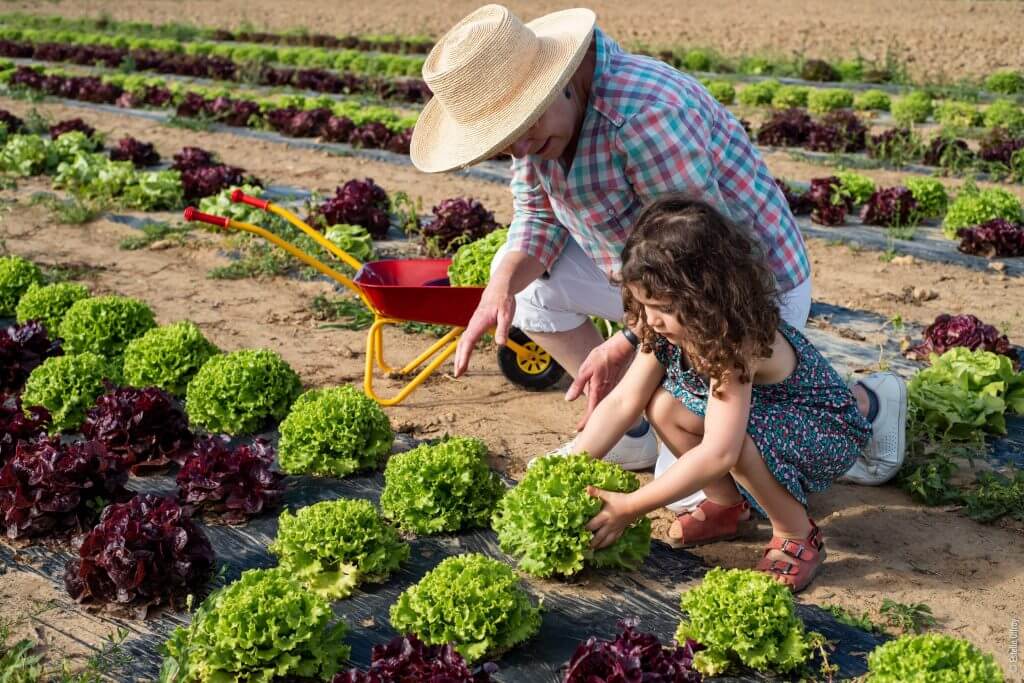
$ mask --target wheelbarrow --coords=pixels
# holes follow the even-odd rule
[[[364,392],[383,406],[397,405],[439,368],[456,350],[457,344],[481,298],[483,287],[451,286],[447,275],[451,259],[393,259],[362,263],[330,241],[286,208],[269,201],[247,195],[237,188],[230,196],[233,202],[244,203],[285,219],[357,273],[352,279],[266,229],[255,225],[201,212],[194,207],[185,208],[183,219],[252,233],[276,245],[303,262],[344,286],[358,296],[373,314],[374,320],[368,331],[364,381]],[[565,372],[550,355],[518,329],[511,328],[507,345],[499,348],[497,355],[499,367],[507,379],[527,389],[540,390],[551,387]],[[450,331],[401,368],[393,368],[384,359],[384,327],[414,322],[451,327]],[[379,397],[372,384],[377,370],[388,376],[409,378],[405,386],[390,398]]]

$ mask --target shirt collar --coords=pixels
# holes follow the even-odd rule
[[[622,52],[621,47],[595,26],[594,31],[595,53],[595,67],[592,81],[589,106],[618,126],[624,122],[624,118],[606,97],[605,87],[611,75],[612,60],[614,55]]]

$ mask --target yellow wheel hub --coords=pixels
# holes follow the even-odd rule
[[[552,361],[550,354],[540,347],[533,341],[529,341],[521,345],[528,353],[517,353],[516,359],[518,367],[526,374],[535,375],[541,374],[551,365]]]

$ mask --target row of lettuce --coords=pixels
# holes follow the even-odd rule
[[[799,107],[774,112],[754,131],[742,120],[750,135],[758,144],[770,147],[798,147],[818,152],[837,153],[866,153],[868,160],[878,160],[897,167],[910,163],[918,163],[955,175],[985,174],[992,179],[1020,182],[1024,179],[1024,130],[1019,122],[1014,129],[1000,127],[992,129],[979,142],[976,149],[965,140],[944,129],[927,136],[911,128],[890,128],[873,135],[863,120],[850,110],[838,109],[816,119]]]
[[[454,437],[391,456],[393,432],[386,414],[372,400],[350,385],[303,392],[299,375],[275,351],[246,348],[224,354],[187,321],[157,327],[153,312],[144,303],[120,296],[92,296],[77,284],[42,285],[42,273],[31,262],[12,256],[0,260],[0,287],[16,316],[28,321],[6,330],[0,348],[5,357],[4,441],[0,442],[0,523],[6,536],[22,542],[67,539],[68,534],[85,533],[67,566],[64,586],[77,601],[144,613],[152,606],[185,604],[188,595],[203,595],[215,569],[214,546],[194,518],[239,524],[283,501],[282,474],[274,469],[275,453],[263,440],[241,445],[226,437],[255,433],[280,421],[276,465],[287,474],[341,477],[385,466],[380,511],[368,501],[337,499],[283,512],[271,548],[279,566],[246,571],[238,581],[208,595],[187,627],[177,628],[165,645],[163,681],[259,680],[270,676],[369,681],[374,667],[389,668],[393,681],[406,666],[424,666],[423,658],[454,671],[499,656],[539,633],[543,613],[507,564],[479,554],[462,554],[444,560],[409,588],[390,607],[394,630],[409,636],[375,652],[370,672],[341,672],[351,649],[343,642],[349,626],[334,617],[330,601],[344,599],[364,583],[384,582],[410,560],[410,545],[399,532],[421,536],[492,526],[503,551],[517,561],[519,570],[540,578],[574,576],[586,567],[635,570],[650,552],[650,519],[639,520],[610,548],[594,552],[584,525],[601,507],[587,487],[629,492],[640,486],[636,475],[584,455],[541,458],[518,485],[508,490],[487,463],[487,448],[479,439]],[[757,572],[712,570],[701,583],[681,596],[685,616],[676,634],[678,645],[666,649],[628,625],[615,641],[586,640],[566,668],[566,681],[589,681],[629,661],[640,673],[674,673],[687,681],[745,666],[769,672],[799,671],[824,649],[821,635],[807,632],[785,587]],[[1003,681],[993,660],[965,642],[938,635],[906,637],[882,646],[868,657],[872,681],[898,681],[910,671],[944,671],[974,681]],[[134,494],[125,488],[128,472],[138,477],[180,463],[177,497]],[[486,677],[496,669],[486,664],[474,674]],[[58,436],[81,433],[83,440],[69,441]]]
[[[415,119],[383,107],[294,95],[248,98],[220,88],[187,87],[180,83],[131,75],[91,76],[70,76],[55,70],[13,66],[0,72],[0,81],[12,92],[40,92],[67,98],[130,107],[172,108],[178,117],[275,131],[290,137],[317,137],[326,141],[347,143],[359,148],[382,149],[407,155]],[[1024,175],[1024,137],[1015,137],[1007,128],[995,128],[976,153],[966,141],[937,134],[926,142],[912,129],[893,128],[873,136],[855,113],[841,108],[815,120],[800,108],[778,111],[751,136],[766,146],[801,146],[818,152],[853,153],[866,151],[868,156],[897,166],[918,161],[956,174],[971,175],[982,172],[996,179],[1020,180]]]
[[[152,145],[125,136],[109,153],[102,152],[102,139],[81,118],[60,122],[49,128],[49,136],[26,134],[24,121],[9,112],[0,111],[0,171],[17,176],[52,174],[54,186],[88,199],[116,200],[127,207],[148,210],[180,208],[184,202],[207,198],[199,209],[254,223],[269,223],[287,230],[282,221],[259,214],[244,205],[231,205],[224,190],[243,183],[250,192],[258,192],[258,182],[242,169],[219,163],[211,153],[191,146],[181,150],[169,170],[139,170],[161,162]],[[1017,196],[1001,188],[980,189],[968,183],[951,199],[942,181],[931,177],[907,178],[901,186],[879,188],[870,177],[851,171],[841,171],[832,176],[813,179],[807,192],[797,192],[785,182],[779,182],[795,215],[810,214],[813,222],[831,226],[840,225],[858,205],[862,223],[908,231],[906,238],[920,222],[941,219],[945,236],[958,241],[961,252],[992,257],[1024,256],[1024,208]],[[390,226],[393,202],[382,188],[369,179],[349,181],[312,211],[310,220],[322,228],[345,225],[363,226],[373,239],[383,238]],[[432,253],[452,253],[457,245],[480,238],[498,227],[491,212],[472,199],[453,198],[433,207],[434,218],[423,227],[413,212],[409,229],[418,230]],[[343,245],[364,261],[371,255],[365,235],[349,231],[353,237]],[[776,122],[775,134],[783,136],[792,132],[782,120]],[[341,118],[327,114],[328,122]]]
[[[307,60],[289,62],[301,68],[275,68],[268,60],[226,50],[205,52],[182,52],[175,42],[131,41],[125,38],[81,36],[69,42],[63,34],[44,34],[8,29],[0,32],[0,56],[112,68],[131,71],[146,71],[270,86],[285,86],[337,94],[371,94],[387,99],[418,103],[425,102],[432,94],[420,78],[405,79],[381,78],[379,74],[391,74],[393,70],[376,66],[372,60],[383,57],[367,56],[364,60],[350,61],[335,67],[339,73]],[[972,102],[949,99],[937,102],[928,90],[915,90],[894,100],[884,91],[875,89],[857,93],[848,89],[821,89],[792,84],[784,85],[773,79],[742,86],[738,93],[732,82],[705,78],[702,82],[715,97],[725,105],[768,106],[778,109],[805,107],[813,114],[823,114],[840,109],[891,112],[897,123],[908,126],[933,120],[954,133],[981,127],[1006,128],[1015,133],[1024,129],[1024,111],[1015,100],[1002,99],[983,107]],[[416,76],[416,71],[402,75]]]
[[[419,76],[425,59],[421,56],[386,54],[348,50],[335,51],[318,48],[292,47],[279,47],[257,44],[242,44],[219,42],[183,42],[171,39],[138,38],[120,34],[88,33],[73,31],[50,31],[6,26],[0,29],[0,40],[36,45],[84,46],[113,49],[119,53],[126,50],[129,57],[135,50],[147,54],[155,52],[167,55],[202,56],[218,58],[239,64],[245,63],[261,65],[278,64],[297,67],[320,68],[369,76]]]
[[[287,87],[336,94],[366,94],[400,102],[423,103],[430,98],[432,92],[420,78],[400,78],[363,74],[369,68],[363,65],[361,70],[339,72],[321,68],[276,67],[268,64],[237,61],[227,57],[199,54],[194,55],[153,48],[126,48],[103,45],[0,39],[0,53],[2,57],[105,67],[126,72],[152,72],[272,87]]]
[[[20,28],[57,31],[102,32],[143,37],[168,39],[180,42],[208,41],[262,43],[279,43],[285,45],[306,45],[321,47],[417,54],[426,54],[432,46],[432,39],[425,36],[404,36],[392,34],[366,34],[338,36],[310,32],[302,28],[278,33],[272,33],[246,28],[231,30],[220,28],[207,28],[180,22],[153,24],[148,22],[120,21],[106,17],[96,18],[82,17],[74,18],[57,15],[46,15],[9,13],[0,15],[0,23]]]
[[[939,99],[927,90],[916,90],[895,98],[883,90],[871,89],[859,92],[841,88],[814,88],[800,85],[784,84],[772,79],[742,86],[739,90],[729,81],[702,78],[701,82],[718,101],[725,105],[739,104],[745,107],[770,107],[774,109],[806,108],[813,114],[824,114],[841,109],[851,109],[867,112],[889,112],[897,123],[904,126],[934,122],[953,132],[965,132],[978,128],[1008,128],[1019,133],[1024,127],[1024,110],[1016,100],[1000,99],[983,106],[976,103],[951,99]]]
[[[426,54],[432,46],[432,40],[424,36],[367,35],[332,36],[300,29],[279,33],[243,29],[235,31],[200,27],[179,22],[161,25],[141,22],[114,21],[108,18],[97,19],[31,15],[13,13],[0,16],[4,24],[15,29],[76,34],[103,33],[112,36],[161,39],[182,43],[237,42],[311,46],[321,48],[340,48],[384,52]],[[832,61],[805,57],[773,58],[757,55],[728,58],[710,48],[680,47],[659,50],[637,45],[634,50],[657,57],[678,68],[694,72],[799,78],[813,82],[904,83],[909,81],[905,72],[891,64],[877,64],[861,57]],[[1010,69],[993,72],[975,86],[993,93],[1024,96],[1024,72]],[[961,81],[955,91],[964,93],[967,85]],[[941,85],[932,90],[943,91]]]
[[[808,189],[801,191],[785,181],[777,180],[795,216],[810,215],[811,221],[824,226],[842,226],[848,214],[856,213],[864,225],[885,227],[894,238],[912,239],[921,223],[940,221],[943,235],[950,240],[959,240],[957,249],[963,253],[991,258],[1024,256],[1024,205],[1018,197],[1003,188],[994,187],[981,189],[969,181],[951,198],[944,184],[939,179],[924,177],[907,177],[900,186],[878,187],[873,179],[853,171],[838,171],[835,175],[811,179]]]

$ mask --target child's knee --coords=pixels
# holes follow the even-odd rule
[[[656,428],[660,433],[665,430],[680,430],[699,435],[703,434],[703,419],[689,411],[679,400],[666,390],[659,387],[654,393],[648,403],[645,410],[647,418]]]

